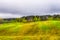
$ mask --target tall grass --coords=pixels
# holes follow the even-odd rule
[[[0,36],[6,36],[6,37],[4,37],[4,38],[7,38],[7,39],[3,39],[3,37],[0,38],[2,40],[3,39],[3,40],[9,40],[10,39],[10,40],[59,40],[60,39],[60,21],[38,21],[38,22],[30,22],[30,23],[19,23],[18,21],[17,23],[7,23],[7,24],[0,24]],[[10,36],[9,38],[7,36]],[[16,36],[16,37],[13,37],[13,36]],[[19,37],[18,37],[19,36]],[[11,38],[10,38],[11,37]]]

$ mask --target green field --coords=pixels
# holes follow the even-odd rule
[[[60,40],[60,21],[39,21],[35,22],[23,23],[16,22],[8,23],[0,24],[0,40]]]

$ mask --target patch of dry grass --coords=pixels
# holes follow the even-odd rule
[[[41,21],[39,22],[24,23],[20,24],[22,23],[13,23],[5,24],[1,24],[0,29],[0,39],[3,40],[60,40],[60,21]]]

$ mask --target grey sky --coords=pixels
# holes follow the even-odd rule
[[[17,16],[20,15],[20,16],[27,15],[41,15],[52,14],[56,14],[54,13],[60,14],[60,0],[0,0],[0,15],[1,17],[5,17],[9,14],[10,15],[11,13],[12,16],[11,17],[15,17],[16,14]],[[9,17],[11,16],[7,16]]]

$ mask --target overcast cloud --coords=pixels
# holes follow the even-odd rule
[[[25,15],[48,15],[48,14],[55,14],[56,13],[56,14],[60,14],[60,0],[0,0],[0,17],[3,17],[3,18],[5,17],[7,18],[6,16],[9,14],[10,16],[7,17],[17,17],[18,15],[21,15],[18,17],[25,16]],[[3,16],[1,16],[2,14]],[[13,15],[11,16],[11,15]],[[17,16],[16,15],[17,15]]]

